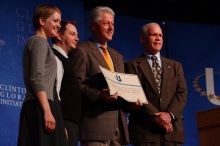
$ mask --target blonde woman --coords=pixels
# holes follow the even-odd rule
[[[60,27],[61,17],[61,12],[59,8],[53,5],[42,4],[37,7],[33,14],[33,24],[36,34],[29,39],[26,44],[24,52],[23,68],[24,70],[24,80],[27,91],[23,106],[21,110],[20,121],[20,125],[18,141],[18,146],[67,146],[67,140],[65,134],[62,116],[60,106],[55,87],[56,71],[56,62],[54,54],[50,47],[48,42],[48,38],[57,36]]]

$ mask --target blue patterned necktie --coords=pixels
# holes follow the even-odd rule
[[[159,63],[159,62],[156,56],[151,56],[152,64],[152,71],[154,75],[155,80],[157,85],[157,88],[160,94],[161,82],[161,75],[162,71],[160,66]]]

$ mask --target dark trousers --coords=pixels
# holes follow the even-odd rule
[[[78,140],[78,126],[75,124],[71,122],[65,120],[65,127],[67,131],[68,136],[68,140],[69,146],[77,146]]]
[[[133,144],[133,146],[182,146],[182,144],[171,142],[166,141],[160,142],[162,141],[158,141],[156,142],[151,142],[137,143]]]
[[[115,131],[115,132],[111,139],[107,141],[81,141],[81,146],[122,146],[124,145],[120,144],[120,139],[121,139],[120,135],[121,135],[119,130],[118,127]]]

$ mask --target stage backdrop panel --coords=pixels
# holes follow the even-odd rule
[[[26,90],[25,90],[23,82],[22,65],[22,59],[23,49],[27,38],[33,34],[32,21],[32,14],[33,10],[38,4],[45,3],[52,3],[58,6],[62,11],[62,15],[63,19],[76,20],[78,25],[78,30],[80,34],[80,39],[84,38],[84,13],[83,4],[81,0],[76,0],[72,1],[68,0],[64,2],[65,1],[59,0],[31,0],[33,1],[23,0],[18,1],[10,0],[5,1],[1,1],[0,4],[0,54],[0,111],[1,115],[0,126],[0,146],[16,146],[17,144],[18,129],[20,112]]]
[[[220,100],[218,96],[220,92],[219,84],[220,82],[220,66],[219,62],[220,46],[219,36],[220,32],[220,26],[204,25],[193,24],[179,23],[168,23],[169,49],[170,54],[170,58],[175,59],[182,62],[186,77],[188,86],[188,99],[185,110],[184,115],[184,122],[186,141],[184,146],[199,146],[198,139],[198,132],[196,122],[196,112],[203,111],[218,107],[219,107]],[[206,78],[208,76],[205,72],[205,68],[211,68],[213,71],[213,79],[210,79],[210,77]],[[206,95],[207,87],[211,88],[215,91],[216,97],[215,95],[212,97]],[[206,85],[207,82],[215,84],[211,87]],[[215,99],[214,103],[213,99]]]
[[[19,118],[20,111],[26,90],[24,89],[22,70],[22,56],[24,45],[28,37],[33,34],[31,15],[34,8],[41,3],[53,3],[60,7],[63,13],[62,16],[63,19],[73,19],[77,21],[77,28],[79,33],[80,41],[87,39],[90,35],[88,25],[88,11],[83,9],[83,4],[81,0],[35,0],[31,1],[25,0],[16,1],[10,0],[0,2],[0,66],[0,111],[1,115],[0,126],[0,146],[15,146],[17,142]],[[219,41],[220,27],[218,26],[201,25],[197,24],[180,23],[156,21],[162,24],[163,31],[167,31],[167,36],[165,33],[165,42],[167,41],[168,46],[164,46],[161,55],[167,55],[172,59],[182,62],[187,82],[189,92],[188,95],[188,100],[184,114],[184,122],[186,141],[184,146],[199,146],[198,139],[198,132],[196,126],[195,113],[199,111],[207,110],[212,108],[219,107],[219,101],[217,97],[219,93],[220,68],[218,63],[219,55],[219,49],[220,45]],[[143,49],[139,41],[139,31],[141,26],[146,23],[152,20],[122,16],[117,16],[116,12],[115,27],[115,33],[113,39],[109,44],[124,55],[125,60],[129,60],[141,55]],[[213,88],[207,88],[207,82],[212,85]],[[206,95],[207,90],[214,94]],[[205,74],[205,68],[208,68],[207,71]]]

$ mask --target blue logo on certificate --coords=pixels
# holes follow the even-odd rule
[[[121,82],[122,81],[120,76],[118,75],[115,76],[115,77],[117,81]]]

